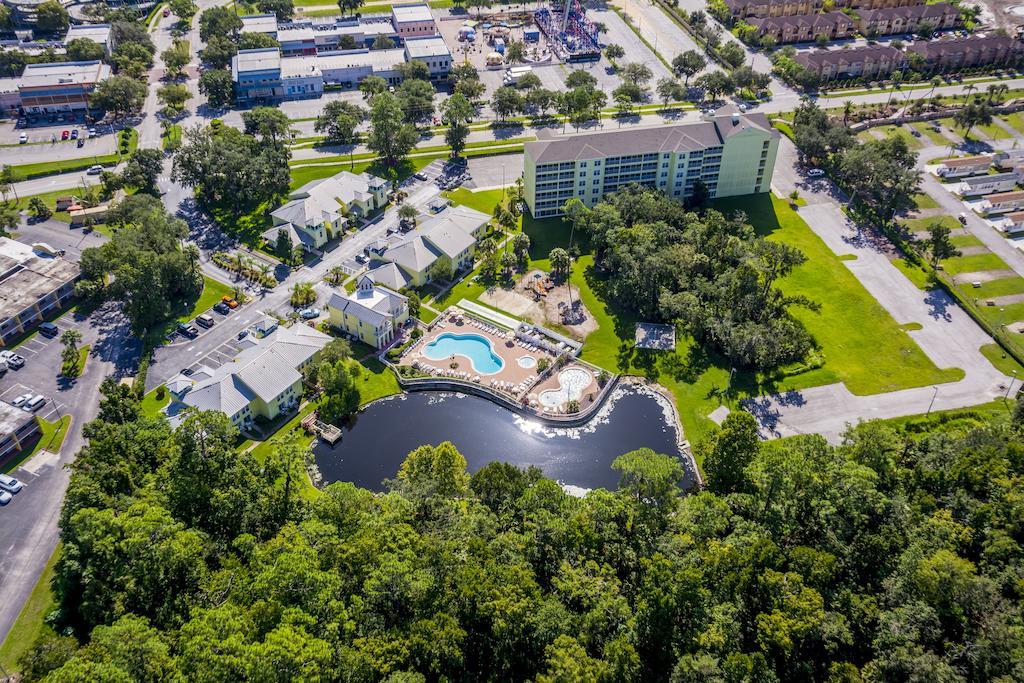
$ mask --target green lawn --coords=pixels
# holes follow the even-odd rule
[[[1012,135],[997,123],[994,120],[991,124],[983,125],[979,125],[975,127],[993,140],[1008,139],[1012,138]]]
[[[886,137],[902,137],[906,142],[909,149],[914,150],[922,148],[924,145],[920,139],[912,135],[908,128],[904,126],[885,126],[882,130]]]
[[[917,208],[922,209],[930,209],[939,208],[939,204],[929,195],[926,193],[920,193],[913,195],[913,200]]]
[[[1014,376],[1024,379],[1024,367],[1013,358],[1007,354],[999,344],[991,343],[981,347],[980,351],[992,364],[996,369],[1008,376]]]
[[[443,193],[448,198],[457,203],[493,216],[495,207],[501,202],[505,193],[500,189],[477,191],[473,191],[460,187],[455,190]]]
[[[1003,119],[1012,127],[1023,134],[1024,134],[1024,115],[1020,112],[1013,112],[1013,113],[1003,116]]]
[[[930,289],[934,286],[929,275],[921,265],[915,264],[904,258],[899,258],[891,261],[894,266],[904,274],[914,285],[923,290]]]
[[[950,236],[951,241],[953,245],[959,248],[981,246],[983,246],[983,242],[972,234],[958,234]],[[942,217],[946,219],[950,217]]]
[[[932,224],[937,223],[952,230],[957,229],[961,227],[958,219],[952,216],[944,215],[933,216],[911,219],[904,219],[899,221],[904,225],[912,232],[924,232],[928,230]]]
[[[910,126],[921,133],[925,137],[935,146],[945,146],[950,144],[950,140],[940,133],[935,131],[928,122],[915,122],[910,124]]]
[[[183,129],[181,125],[177,124],[173,124],[169,128],[166,135],[161,135],[161,148],[166,151],[169,150],[175,150],[180,146],[182,139]]]
[[[16,454],[9,460],[0,465],[0,472],[8,473],[16,469],[31,458],[41,450],[48,450],[52,452],[59,452],[72,421],[71,416],[66,415],[55,421],[48,421],[41,418],[37,418],[40,425],[40,436],[31,448],[26,448]]]
[[[165,385],[160,385],[143,396],[141,405],[143,413],[149,416],[156,416],[170,401],[170,394]],[[158,393],[162,391],[162,397],[158,399]]]
[[[1002,306],[988,306],[981,302],[978,307],[981,314],[994,325],[999,326],[1003,326],[1015,322],[1024,321],[1024,303],[1019,303]]]
[[[28,650],[43,631],[49,628],[44,622],[45,617],[57,606],[51,588],[51,583],[54,576],[55,565],[60,553],[59,545],[45,566],[41,575],[29,597],[0,647],[0,664],[6,673],[18,672],[18,660]]]
[[[944,271],[952,275],[956,275],[961,273],[991,270],[1005,270],[1009,268],[997,255],[989,253],[956,257],[942,261],[942,266]]]
[[[1020,277],[1006,277],[981,283],[981,287],[968,289],[967,291],[973,292],[974,296],[985,299],[998,297],[1007,295],[1024,293],[1024,278]]]
[[[231,296],[233,292],[232,287],[219,281],[203,275],[204,283],[203,291],[190,310],[177,318],[177,322],[186,322],[194,318],[198,315],[206,311],[221,300],[223,296]]]
[[[75,367],[70,367],[66,364],[62,366],[62,370],[61,372],[65,377],[76,378],[81,376],[85,369],[90,348],[90,345],[85,345],[80,348],[79,349],[77,361]]]

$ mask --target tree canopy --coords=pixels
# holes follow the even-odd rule
[[[236,448],[237,432],[224,415],[192,412],[173,433],[164,418],[145,415],[134,392],[111,379],[103,383],[99,418],[85,425],[86,444],[74,462],[60,522],[62,549],[53,586],[59,603],[51,623],[74,638],[47,630],[20,662],[26,680],[79,681],[349,681],[500,680],[633,682],[646,681],[1010,681],[1019,678],[1024,649],[1021,594],[1024,464],[1021,427],[1004,418],[897,428],[878,422],[851,427],[837,447],[814,435],[764,445],[748,438],[748,416],[731,417],[703,448],[731,473],[705,491],[681,495],[679,460],[645,450],[623,454],[612,465],[622,475],[618,489],[571,497],[539,471],[495,462],[470,475],[463,455],[450,443],[423,446],[410,453],[383,494],[336,482],[310,498],[293,494],[308,452],[302,438],[281,438],[262,461]]]
[[[766,369],[802,359],[812,346],[810,334],[789,312],[794,305],[814,308],[812,301],[784,295],[776,283],[805,261],[804,255],[791,246],[758,238],[742,213],[727,217],[714,210],[698,215],[660,192],[635,186],[618,191],[589,210],[581,206],[570,214],[578,229],[587,231],[596,250],[596,262],[606,280],[606,292],[610,300],[642,319],[659,319],[675,324],[723,354],[735,365]]]

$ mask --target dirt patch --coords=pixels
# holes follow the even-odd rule
[[[564,284],[555,285],[550,287],[538,287],[536,283],[547,281],[548,274],[539,270],[531,270],[518,279],[512,289],[492,288],[479,297],[481,302],[506,311],[538,325],[549,327],[568,334],[572,338],[581,341],[598,328],[596,321],[580,300],[578,288]],[[573,317],[567,317],[570,299],[573,303]]]

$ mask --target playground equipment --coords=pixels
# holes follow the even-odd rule
[[[539,29],[544,33],[551,48],[564,62],[594,61],[600,58],[600,51],[597,26],[586,17],[585,11],[578,0],[564,0],[564,4],[560,6],[553,3],[550,8],[541,8],[534,13],[534,18]]]

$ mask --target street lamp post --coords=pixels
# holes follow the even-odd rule
[[[933,395],[926,413],[926,417],[928,417],[936,399],[939,388],[938,386],[935,386]]]
[[[1007,390],[1004,396],[1004,404],[1008,397],[1010,392],[1017,375],[1016,369],[1011,371],[1012,376],[1010,381],[1007,387]]]

